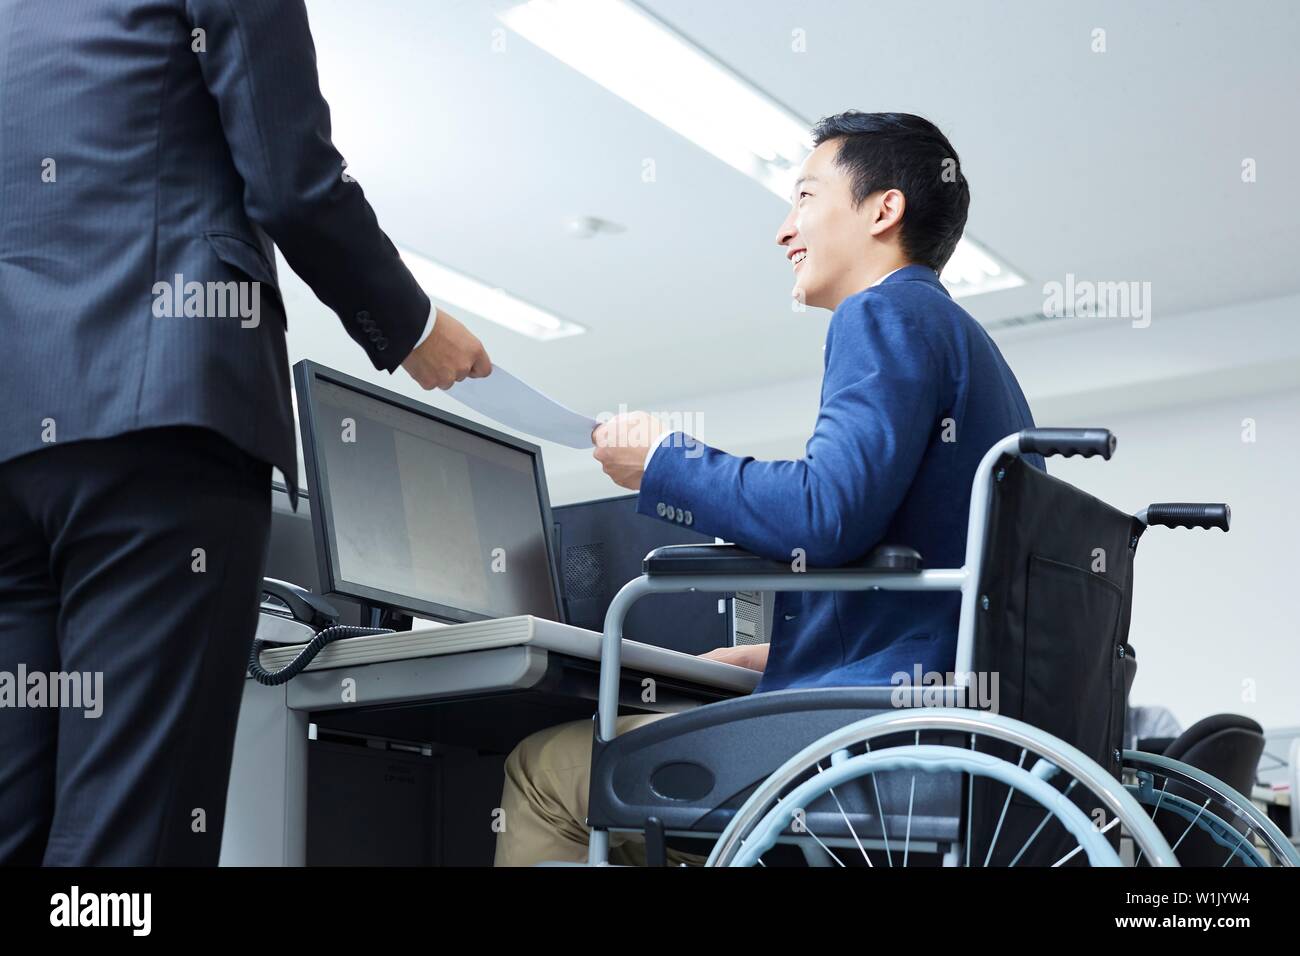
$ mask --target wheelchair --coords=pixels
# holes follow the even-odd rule
[[[921,555],[905,545],[879,545],[860,563],[837,568],[797,570],[726,545],[681,545],[658,548],[645,557],[642,574],[618,592],[605,617],[588,812],[589,865],[608,865],[611,832],[644,833],[648,865],[666,865],[668,846],[710,844],[707,866],[1097,866],[1202,864],[1206,846],[1218,865],[1300,865],[1294,846],[1249,800],[1214,778],[1175,760],[1121,749],[1124,711],[1137,663],[1128,635],[1134,556],[1140,536],[1151,526],[1229,529],[1230,512],[1224,504],[1153,504],[1132,516],[1023,461],[1022,455],[1112,457],[1116,438],[1106,429],[1043,428],[1011,434],[987,450],[973,479],[963,568],[923,569]],[[878,590],[953,591],[961,593],[955,667],[942,686],[855,687],[781,690],[704,705],[616,735],[622,626],[630,607],[646,593],[693,592]],[[997,714],[981,709],[977,683],[986,674],[999,681]]]

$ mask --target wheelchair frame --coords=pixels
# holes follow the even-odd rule
[[[964,561],[961,568],[880,570],[876,568],[815,569],[794,573],[783,564],[762,562],[767,568],[733,573],[645,574],[627,583],[613,599],[605,617],[595,731],[598,742],[614,739],[618,709],[623,623],[632,605],[644,595],[655,593],[761,591],[864,591],[868,590],[959,591],[961,596],[954,674],[956,687],[943,689],[946,694],[967,692],[974,660],[977,604],[993,484],[1003,476],[994,470],[1001,457],[1031,454],[1111,458],[1117,442],[1107,429],[1049,428],[1024,430],[997,441],[983,456],[973,478]],[[832,758],[832,768],[858,758],[848,758],[845,741],[868,724],[872,730],[923,729],[918,722],[945,720],[982,725],[980,732],[1020,742],[1032,739],[1054,759],[1041,758],[1034,775],[1053,774],[1061,766],[1089,785],[1137,840],[1152,864],[1177,865],[1172,852],[1138,801],[1109,772],[1069,744],[1020,722],[978,712],[925,708],[926,713],[881,714],[853,724],[814,743],[781,767],[785,771],[814,750]],[[1228,510],[1226,505],[1152,505],[1135,515],[1144,524],[1228,528]],[[781,771],[776,772],[738,810],[722,836],[730,838],[763,797]],[[609,831],[592,827],[589,842],[588,865],[608,864]],[[915,760],[954,769],[955,754],[938,753],[946,748],[916,746]],[[1080,845],[1095,860],[1100,858],[1099,841],[1079,833]],[[737,847],[726,849],[721,837],[709,859],[712,865]],[[986,767],[983,774],[1017,786],[997,768]],[[1027,793],[1036,786],[1031,780],[1018,788]],[[885,764],[877,754],[872,766]]]

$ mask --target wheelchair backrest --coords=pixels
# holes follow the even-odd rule
[[[1124,707],[1132,677],[1133,651],[1127,640],[1131,609],[1134,552],[1144,526],[1140,521],[1016,457],[1000,459],[995,473],[981,569],[973,667],[997,682],[1000,713],[1024,721],[1072,744],[1117,777],[1120,773]],[[987,836],[1001,814],[1006,789],[990,783],[976,783],[972,808],[976,838]],[[1041,819],[1041,807],[1015,809],[1020,797],[1013,797],[997,844],[1018,848]],[[1040,862],[1050,862],[1053,841],[1043,842]]]

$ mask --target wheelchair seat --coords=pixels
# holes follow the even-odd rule
[[[848,687],[783,690],[713,703],[659,720],[605,741],[595,740],[588,824],[605,829],[644,829],[648,819],[657,818],[666,833],[712,835],[721,832],[748,795],[797,751],[834,730],[875,713],[899,711],[896,687]],[[951,775],[917,775],[913,793],[910,774],[882,775],[874,788],[845,787],[836,792],[840,807],[826,800],[805,809],[808,829],[824,838],[881,838],[878,801],[889,839],[903,839],[910,799],[912,843],[956,841],[961,822],[961,786]],[[934,741],[960,745],[960,735],[949,735],[946,741],[935,735]]]

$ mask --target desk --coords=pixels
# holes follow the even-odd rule
[[[1262,786],[1255,784],[1250,795],[1253,802],[1291,839],[1292,843],[1300,847],[1300,830],[1296,824],[1295,815],[1292,809],[1292,795],[1289,788],[1281,787]]]
[[[320,830],[346,826],[367,813],[357,802],[370,793],[398,801],[388,816],[396,828],[403,817],[422,829],[411,836],[412,855],[399,862],[491,862],[482,856],[491,842],[490,813],[500,794],[500,764],[513,745],[531,732],[571,719],[589,719],[595,710],[601,634],[529,615],[342,640],[325,648],[307,669],[286,684],[270,688],[247,679],[236,737],[221,854],[221,865],[303,865],[309,862],[375,862],[379,859],[331,855],[347,839],[334,840],[309,854],[309,824]],[[624,641],[621,702],[628,712],[672,712],[751,692],[760,677],[756,672],[636,642]],[[272,671],[289,662],[302,648],[296,645],[263,650],[261,660]],[[321,803],[338,799],[337,807],[309,813],[313,786],[328,793]],[[383,840],[372,833],[355,841],[362,854]],[[442,827],[433,814],[461,819],[459,826]],[[384,826],[387,821],[365,818],[365,825]],[[373,772],[373,787],[357,782]],[[382,805],[371,809],[373,816],[386,816]]]

